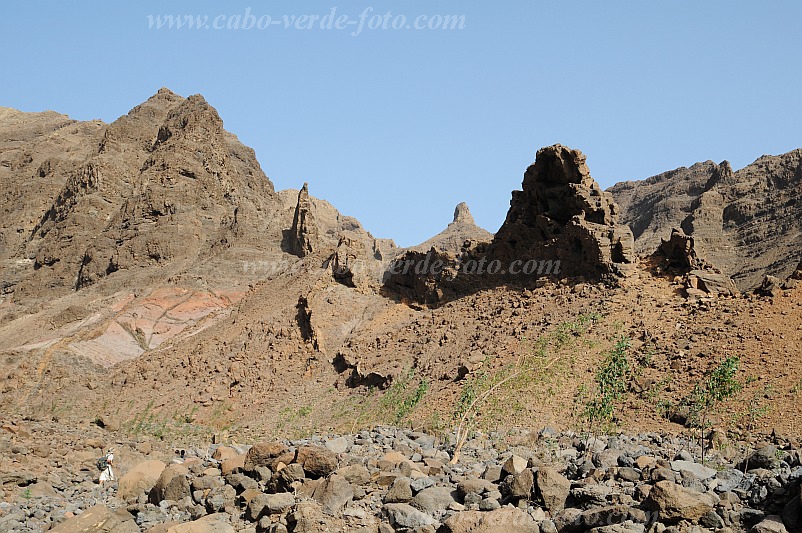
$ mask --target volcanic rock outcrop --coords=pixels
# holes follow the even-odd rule
[[[665,259],[668,266],[678,268],[689,268],[693,269],[701,266],[700,261],[696,253],[694,243],[694,238],[686,235],[680,230],[673,229],[669,240],[662,240],[660,245],[657,250],[657,254]]]
[[[308,192],[308,184],[305,182],[299,193],[289,237],[289,244],[290,250],[293,254],[303,257],[313,252],[317,244],[317,228],[311,210],[311,204]]]
[[[629,227],[619,224],[618,208],[610,194],[602,190],[590,175],[584,154],[558,144],[538,150],[535,163],[528,168],[524,176],[522,191],[514,191],[506,220],[497,233],[488,251],[490,260],[498,259],[507,264],[515,260],[541,259],[548,260],[560,260],[563,272],[569,275],[581,275],[596,276],[609,273],[624,273],[635,258],[633,237]]]
[[[465,224],[475,224],[474,218],[470,212],[468,205],[464,202],[462,202],[455,207],[454,218],[452,224],[464,223]]]
[[[659,266],[682,271],[684,272],[683,281],[687,297],[694,300],[705,296],[736,296],[739,292],[733,280],[705,261],[699,258],[696,252],[694,238],[686,235],[681,230],[673,229],[669,240],[663,240],[653,256]]]
[[[398,249],[393,240],[376,238],[353,217],[343,215],[328,202],[311,196],[308,191],[308,184],[304,183],[301,191],[287,190],[278,193],[284,206],[286,226],[283,248],[288,252],[303,258],[311,258],[311,263],[328,270],[334,280],[349,287],[366,287],[377,286],[381,281],[385,266],[397,253]]]
[[[693,239],[698,256],[731,277],[743,292],[759,286],[767,274],[784,280],[792,273],[802,254],[800,239],[802,235],[802,219],[799,215],[799,206],[802,201],[802,150],[798,149],[779,156],[763,156],[747,167],[734,172],[727,160],[718,165],[710,161],[664,173],[642,181],[619,183],[609,189],[621,208],[623,222],[629,224],[635,237],[637,254],[650,255],[660,244],[661,239],[668,238],[674,228],[680,228]]]
[[[618,224],[618,209],[611,195],[601,189],[591,177],[583,153],[558,144],[538,150],[536,162],[525,171],[522,191],[514,191],[506,220],[490,243],[466,241],[457,252],[430,246],[427,251],[422,244],[396,260],[389,270],[387,285],[417,300],[429,303],[457,294],[514,278],[525,281],[533,275],[563,275],[598,279],[606,275],[625,275],[632,270],[635,257],[633,237],[629,227]],[[466,224],[465,210],[457,207],[454,226]],[[522,266],[536,261],[537,268],[530,270]],[[543,268],[544,261],[550,268]]]

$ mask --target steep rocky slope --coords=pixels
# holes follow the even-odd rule
[[[178,271],[218,254],[235,244],[246,245],[257,242],[257,235],[274,240],[279,228],[270,225],[278,205],[272,185],[261,171],[253,153],[224,130],[217,112],[198,95],[185,99],[163,89],[153,97],[104,129],[102,137],[87,158],[65,172],[63,187],[30,234],[23,253],[34,258],[33,270],[15,291],[14,300],[36,294],[36,288],[46,286],[50,297],[86,287],[117,271],[168,266]]]
[[[622,209],[622,221],[632,227],[638,253],[648,254],[654,251],[663,239],[668,239],[674,227],[695,238],[696,250],[701,257],[731,276],[741,290],[750,290],[758,287],[767,274],[783,279],[790,275],[802,258],[802,225],[799,214],[802,186],[802,149],[778,156],[763,156],[747,167],[734,172],[727,161],[717,165],[710,161],[664,173],[641,182],[622,182],[609,189]]]

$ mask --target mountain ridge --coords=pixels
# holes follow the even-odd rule
[[[771,220],[770,204],[746,203],[737,178],[789,190],[796,181],[793,155],[784,163],[768,158],[742,176],[723,164],[703,163],[672,173],[679,178],[673,203],[663,199],[673,181],[663,177],[642,185],[620,185],[605,193],[591,177],[582,152],[558,145],[541,149],[512,197],[507,219],[494,235],[475,226],[466,207],[457,206],[454,221],[424,249],[398,248],[391,240],[374,238],[359,222],[312,195],[315,185],[277,192],[251,151],[225,130],[218,113],[200,96],[184,98],[164,89],[112,124],[73,122],[59,115],[15,116],[15,124],[0,123],[0,182],[2,297],[0,301],[0,352],[6,364],[0,378],[4,410],[41,418],[58,403],[62,419],[100,417],[132,428],[136,418],[190,413],[202,425],[278,432],[280,414],[291,404],[315,413],[302,423],[317,427],[346,427],[378,420],[370,408],[376,396],[411,379],[427,382],[426,403],[410,416],[421,425],[446,416],[465,384],[487,372],[491,375],[532,356],[535,344],[594,316],[589,348],[576,354],[552,353],[544,371],[558,386],[549,397],[533,387],[531,402],[497,420],[510,425],[535,414],[561,427],[575,423],[569,414],[579,388],[591,385],[593,371],[614,338],[628,337],[634,351],[653,354],[644,373],[651,386],[673,379],[664,396],[678,402],[710,364],[744,344],[744,370],[753,373],[770,364],[766,380],[786,390],[802,373],[786,340],[798,338],[800,293],[789,284],[776,299],[716,297],[681,280],[689,273],[658,265],[650,255],[675,224],[693,234],[699,254],[721,253],[733,235],[753,240],[755,228],[745,224],[738,233],[710,220]],[[560,271],[521,277],[461,272],[463,261],[511,263],[542,259],[562,261]],[[427,257],[442,260],[443,271],[387,277],[400,260],[417,265]],[[642,429],[665,424],[648,405],[631,405],[624,420]],[[796,421],[772,413],[763,424],[787,428]],[[10,141],[21,117],[28,121],[23,141]],[[792,362],[763,361],[766,349]],[[640,214],[657,205],[658,219]],[[634,236],[623,222],[635,221]]]

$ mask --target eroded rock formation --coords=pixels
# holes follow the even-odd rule
[[[495,236],[488,253],[489,257],[509,264],[512,260],[538,259],[560,260],[566,273],[572,275],[596,275],[610,273],[624,273],[635,259],[633,234],[627,226],[619,224],[618,208],[610,194],[602,190],[590,175],[584,154],[558,144],[538,150],[535,163],[525,172],[522,191],[514,191],[506,220]]]
[[[410,250],[394,262],[387,277],[387,286],[419,301],[433,303],[454,295],[514,279],[525,283],[540,275],[552,275],[597,278],[608,275],[627,275],[634,267],[634,240],[629,227],[618,224],[618,209],[611,195],[601,189],[591,177],[583,153],[558,144],[538,150],[535,163],[528,168],[524,176],[522,191],[513,191],[511,205],[505,222],[490,242],[463,240],[458,250],[450,250],[433,245],[434,239]],[[441,236],[453,228],[469,224],[469,211],[461,205],[455,210],[455,220]],[[523,268],[528,264],[536,265],[533,269]]]
[[[696,253],[694,242],[694,238],[686,235],[682,231],[677,229],[673,229],[669,240],[663,240],[657,250],[657,254],[665,259],[669,267],[694,269],[700,267],[701,263]]]
[[[292,225],[290,232],[289,240],[290,251],[294,254],[300,257],[304,257],[312,253],[315,249],[317,245],[317,229],[311,207],[311,203],[308,191],[308,184],[304,183],[303,187],[299,192]]]
[[[474,225],[475,223],[474,219],[470,211],[468,205],[464,202],[460,202],[456,207],[454,212],[454,216],[452,224],[469,224]]]

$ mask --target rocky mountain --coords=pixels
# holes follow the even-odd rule
[[[224,129],[221,117],[200,95],[184,98],[164,89],[113,123],[78,122],[58,114],[0,110],[0,361],[1,460],[4,501],[19,500],[29,484],[32,498],[64,497],[112,504],[110,492],[94,488],[86,470],[103,438],[141,460],[168,446],[180,452],[226,442],[268,443],[255,451],[269,456],[277,439],[292,438],[299,445],[245,471],[245,448],[229,451],[232,469],[203,455],[190,472],[170,467],[158,491],[125,504],[136,519],[118,514],[128,530],[183,531],[163,523],[170,517],[184,521],[212,512],[246,530],[297,531],[307,500],[325,501],[347,485],[316,471],[299,438],[330,433],[348,434],[337,460],[368,465],[371,480],[347,481],[354,493],[349,504],[325,514],[335,527],[398,521],[404,513],[459,531],[459,511],[467,509],[465,529],[492,519],[495,507],[514,503],[543,529],[559,523],[557,511],[535,512],[537,471],[512,462],[519,480],[495,477],[474,497],[458,487],[481,474],[475,453],[506,453],[503,464],[481,461],[492,472],[505,468],[514,428],[552,428],[540,445],[568,474],[557,482],[577,499],[569,511],[589,525],[603,502],[625,505],[638,518],[631,531],[655,527],[643,513],[662,506],[648,491],[705,493],[704,517],[693,516],[694,526],[753,524],[798,497],[798,406],[802,373],[802,293],[795,212],[800,152],[760,160],[740,172],[711,162],[603,191],[593,179],[583,153],[559,144],[541,149],[523,175],[521,190],[513,191],[507,217],[495,235],[477,227],[464,203],[457,207],[451,225],[419,246],[402,250],[313,195],[314,179],[297,190],[276,191],[251,151]],[[717,446],[702,453],[714,455],[726,484],[767,434],[785,449],[730,496],[717,493],[703,465],[669,464],[679,452],[664,443],[695,444],[697,433],[675,440],[667,434],[698,428],[698,393],[722,362],[735,360],[740,389],[705,421]],[[112,521],[110,510],[69,507],[78,520],[54,513],[47,498],[12,508],[0,503],[0,525],[47,518],[76,528],[93,516]],[[417,515],[407,505],[405,478],[439,477],[433,482],[458,491],[442,512]],[[616,455],[624,439],[597,448],[579,435],[602,432],[602,426],[631,432],[654,449]],[[737,294],[728,274],[746,288],[766,272],[780,275],[758,293]],[[382,434],[366,431],[377,424],[410,425],[428,432]],[[247,502],[288,501],[267,520]],[[460,436],[468,433],[493,445],[457,448]],[[605,481],[609,497],[588,496],[585,485]],[[391,448],[406,458],[390,465],[385,456]],[[612,402],[603,421],[597,420],[601,400]],[[26,424],[48,445],[33,446]],[[666,524],[688,525],[677,511]],[[514,485],[524,492],[511,499],[505,491]],[[634,463],[643,454],[658,465]],[[688,468],[707,477],[695,481]]]
[[[476,225],[469,208],[466,202],[462,202],[455,207],[453,221],[442,232],[420,244],[408,249],[413,251],[426,253],[433,248],[456,254],[460,252],[466,241],[489,242],[493,239],[493,234]]]
[[[218,114],[200,95],[184,99],[163,88],[147,101],[110,125],[63,120],[56,128],[49,113],[28,117],[24,120],[38,124],[38,136],[22,148],[4,147],[2,158],[9,162],[17,152],[35,154],[17,157],[17,162],[7,167],[8,179],[3,179],[4,196],[8,199],[31,196],[40,198],[38,203],[5,201],[3,265],[6,303],[25,307],[88,287],[116,272],[126,272],[114,278],[122,285],[138,272],[146,277],[185,275],[233,248],[270,248],[261,243],[276,241],[281,229],[271,222],[278,216],[279,203],[272,186],[249,149],[224,130]],[[3,122],[5,128],[14,128],[14,120]]]
[[[51,112],[30,114],[4,109],[0,115],[0,197],[3,216],[0,220],[0,267],[3,295],[0,305],[0,345],[24,353],[45,348],[49,354],[78,355],[102,366],[133,358],[177,336],[188,335],[227,315],[255,281],[291,270],[299,259],[284,251],[294,214],[285,204],[287,194],[277,194],[251,151],[225,130],[217,112],[199,94],[185,99],[164,88],[111,125],[96,121],[81,123]],[[317,250],[332,253],[345,233],[375,249],[395,247],[391,242],[375,241],[355,220],[341,217],[330,205],[320,215],[321,241]]]
[[[802,256],[802,225],[799,208],[802,192],[802,149],[778,156],[763,156],[747,167],[734,172],[727,160],[718,165],[710,161],[664,173],[639,182],[625,182],[617,184],[609,189],[621,208],[622,220],[632,228],[638,253],[649,254],[656,250],[662,239],[668,239],[673,229],[680,229],[686,234],[694,237],[697,254],[732,278],[743,292],[759,286],[767,274],[784,280],[794,271]]]

